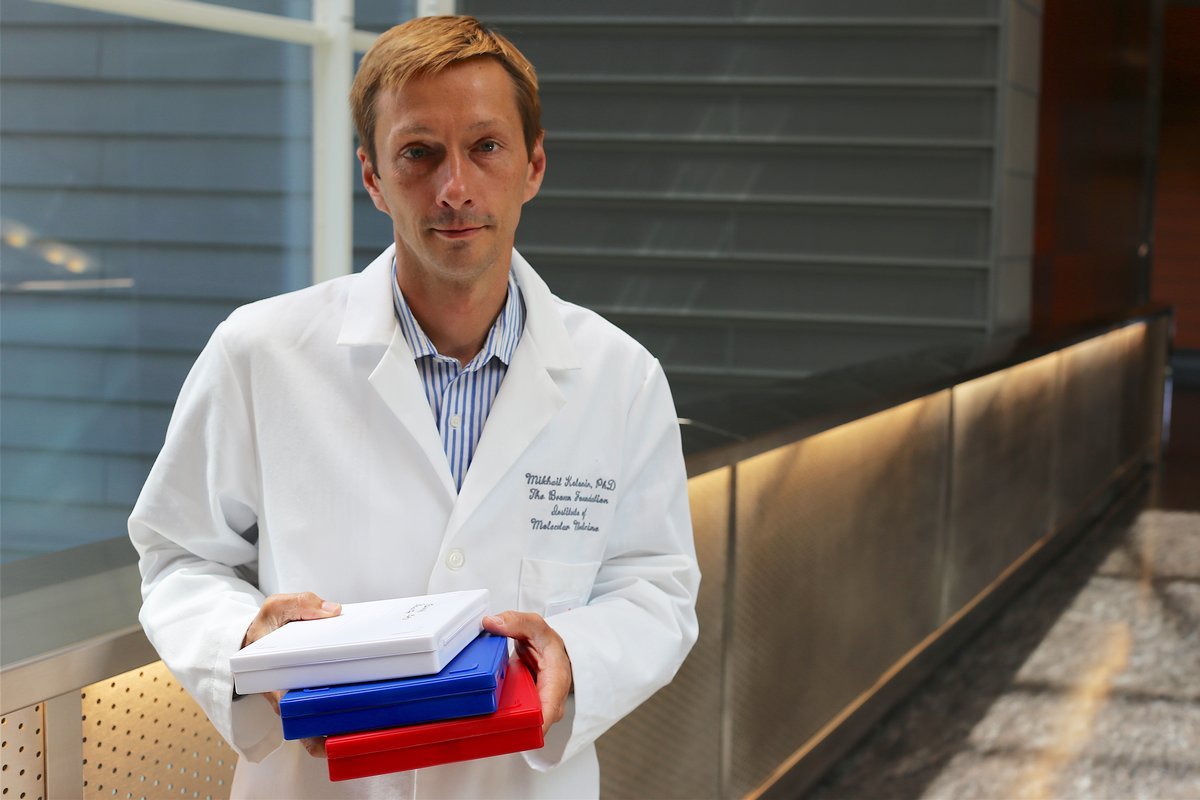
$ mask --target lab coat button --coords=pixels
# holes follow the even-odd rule
[[[465,557],[463,551],[459,549],[453,549],[449,551],[446,560],[446,564],[449,569],[454,570],[461,569],[465,562]]]

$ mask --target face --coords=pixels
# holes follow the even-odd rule
[[[540,138],[530,154],[526,149],[513,84],[504,67],[492,58],[477,58],[450,67],[437,74],[415,78],[398,90],[382,91],[377,99],[376,164],[371,164],[363,148],[358,151],[365,185],[376,206],[393,221],[397,263],[402,275],[430,284],[471,285],[488,278],[504,281],[522,205],[536,195],[544,175],[545,159]]]

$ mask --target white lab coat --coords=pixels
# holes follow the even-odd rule
[[[679,434],[670,393],[660,366],[639,344],[595,314],[556,298],[515,250],[511,264],[528,310],[525,329],[461,489],[456,492],[429,404],[392,309],[390,248],[361,273],[240,308],[218,327],[184,384],[162,449],[129,521],[143,576],[141,623],[167,665],[241,756],[233,786],[234,797],[595,797],[599,791],[594,739],[672,678],[698,634],[694,606],[698,581]],[[261,695],[234,700],[228,660],[267,593],[312,591],[331,601],[353,602],[481,587],[490,589],[493,611],[515,609],[543,614],[564,640],[574,669],[574,696],[541,751],[339,783],[328,782],[324,761],[308,756],[297,742],[281,742],[279,720]]]

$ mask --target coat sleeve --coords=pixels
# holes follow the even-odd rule
[[[655,360],[628,412],[618,499],[612,531],[587,605],[548,618],[547,622],[562,636],[572,663],[575,693],[563,721],[551,729],[544,749],[526,752],[526,759],[535,769],[546,770],[573,756],[671,680],[699,635],[695,607],[700,578],[693,538],[678,422],[667,381]]]
[[[129,519],[129,535],[139,554],[143,603],[139,618],[147,636],[174,676],[200,705],[221,735],[243,756],[257,762],[276,748],[282,739],[278,719],[262,695],[234,699],[233,680],[228,657],[239,649],[246,630],[265,598],[252,581],[257,568],[258,471],[250,402],[223,342],[224,324],[215,332],[184,382],[161,450]]]

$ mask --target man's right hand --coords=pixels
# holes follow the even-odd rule
[[[325,601],[312,592],[291,594],[275,594],[268,596],[245,633],[242,644],[243,648],[273,631],[292,621],[318,619],[336,616],[341,613],[341,604]],[[317,757],[325,757],[325,737],[315,737],[300,740],[310,754]],[[278,691],[265,694],[277,714],[279,713],[279,701],[285,692]]]

